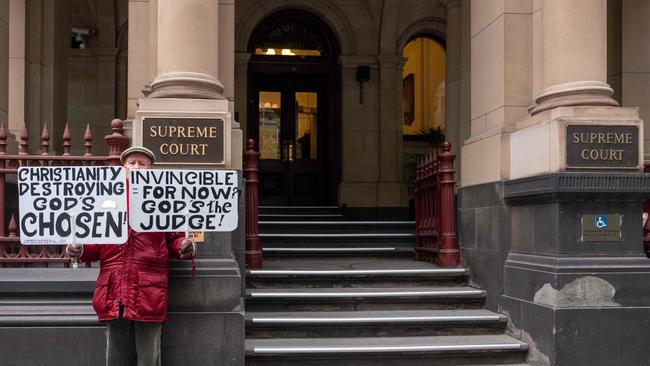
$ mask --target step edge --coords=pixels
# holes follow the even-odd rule
[[[261,233],[257,235],[261,238],[367,238],[387,237],[390,238],[413,238],[415,234],[411,233],[329,233],[325,234],[321,233],[297,233],[293,234],[273,233]]]
[[[313,346],[254,346],[248,351],[255,355],[307,354],[319,354],[352,353],[356,354],[363,353],[373,353],[414,352],[418,353],[423,352],[479,352],[502,351],[523,351],[528,349],[527,345],[519,342],[505,342],[501,343],[487,343],[465,344],[431,345],[388,346],[341,346],[335,347]]]
[[[344,270],[258,270],[246,270],[247,274],[254,277],[275,277],[310,276],[342,276],[351,275],[362,276],[366,275],[370,276],[383,275],[450,275],[466,275],[470,272],[463,268],[457,269],[441,269],[397,269],[363,270],[356,269]]]
[[[416,221],[258,221],[258,225],[415,225]]]
[[[258,290],[246,290],[246,297],[251,299],[260,298],[307,298],[312,299],[351,298],[370,298],[393,297],[481,297],[486,295],[485,290],[440,290],[418,291],[383,291],[361,292],[306,292],[302,291],[270,292],[266,292]]]
[[[386,252],[403,251],[411,251],[414,249],[411,247],[333,247],[302,248],[282,247],[263,247],[262,250],[263,251],[289,252],[316,252],[320,251],[325,252],[338,252],[336,251],[345,252],[350,251],[373,252],[378,252],[382,251]]]
[[[246,320],[251,324],[256,325],[266,325],[277,324],[281,325],[288,324],[294,325],[299,324],[309,325],[330,324],[354,324],[397,323],[395,324],[404,323],[422,322],[433,323],[443,323],[492,322],[497,323],[503,321],[498,315],[490,316],[487,315],[483,316],[424,316],[402,317],[377,317],[341,318],[283,318],[261,317],[252,317]]]

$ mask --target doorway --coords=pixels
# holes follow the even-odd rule
[[[286,10],[272,15],[258,25],[249,42],[249,49],[252,55],[248,67],[248,136],[257,140],[260,156],[260,205],[308,206],[336,204],[339,179],[339,89],[338,46],[332,33],[322,21],[313,15],[302,11]]]
[[[321,145],[324,141],[320,138],[323,127],[319,126],[327,120],[326,109],[318,107],[328,104],[323,100],[325,93],[322,86],[312,80],[305,81],[279,76],[281,77],[263,77],[257,80],[257,103],[258,144],[260,155],[260,189],[261,203],[271,205],[316,205],[325,203],[324,167],[321,155],[326,153]]]
[[[336,159],[336,144],[331,142],[336,129],[333,122],[333,100],[330,89],[331,80],[324,76],[312,76],[308,78],[294,75],[262,75],[256,75],[251,104],[254,110],[249,116],[250,135],[257,140],[260,154],[260,204],[265,205],[321,205],[332,204],[332,197],[335,192],[332,182],[333,163]]]

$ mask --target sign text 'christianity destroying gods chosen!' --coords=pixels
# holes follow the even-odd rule
[[[123,167],[99,166],[94,167],[21,167],[18,172],[20,239],[22,244],[32,245],[89,244],[124,244],[128,238],[128,225],[135,231],[146,232],[233,231],[238,225],[237,203],[240,191],[236,171],[220,170],[132,170],[128,185]],[[127,193],[130,203],[127,207]]]

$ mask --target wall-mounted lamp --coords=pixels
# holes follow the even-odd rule
[[[360,91],[359,98],[359,103],[363,105],[363,82],[366,82],[370,80],[370,67],[367,65],[360,65],[357,67],[356,74],[357,81],[359,84],[359,93]]]

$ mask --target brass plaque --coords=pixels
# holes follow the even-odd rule
[[[586,125],[567,125],[566,130],[567,143],[566,148],[566,168],[587,169],[634,169],[638,167],[639,161],[639,132],[637,126]]]
[[[582,220],[582,236],[581,240],[585,242],[622,241],[621,229],[622,221],[622,215],[618,214],[605,214],[603,215],[582,215],[581,222]]]
[[[143,145],[153,151],[156,155],[156,165],[180,165],[184,164],[199,165],[213,165],[225,164],[225,120],[216,118],[143,118]]]

